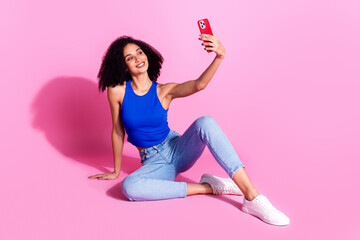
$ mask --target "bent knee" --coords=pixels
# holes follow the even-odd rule
[[[196,120],[196,125],[197,123],[198,127],[203,128],[208,128],[210,129],[215,126],[218,126],[216,121],[215,121],[213,117],[206,115],[201,117]]]
[[[128,176],[123,180],[122,184],[122,188],[121,188],[124,195],[131,201],[136,201],[141,200],[141,179],[132,177],[130,176]]]

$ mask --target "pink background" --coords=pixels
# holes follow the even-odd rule
[[[360,72],[360,2],[355,0],[251,1],[114,1],[78,1],[13,0],[0,2],[1,110],[1,162],[0,239],[7,239],[266,239],[360,239],[360,231],[358,227],[359,202],[360,116],[359,108]],[[240,211],[243,197],[198,195],[180,199],[144,202],[129,202],[121,192],[121,181],[140,166],[140,160],[134,147],[126,142],[121,174],[118,180],[108,181],[89,180],[87,176],[113,169],[110,133],[111,121],[106,94],[98,94],[96,76],[104,53],[111,42],[120,35],[130,35],[148,42],[163,54],[165,61],[159,83],[180,82],[197,78],[212,61],[214,54],[205,52],[197,39],[199,32],[195,21],[205,17],[209,19],[213,29],[227,49],[227,55],[207,89],[187,98],[175,100],[170,107],[169,122],[171,128],[181,133],[199,116],[212,115],[233,144],[256,187],[270,199],[272,203],[290,217],[291,225],[284,227],[271,226]],[[177,181],[198,182],[202,173],[210,173],[227,177],[207,149],[193,168],[178,176]]]

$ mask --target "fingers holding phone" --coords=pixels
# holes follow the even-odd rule
[[[204,18],[206,19],[202,19],[198,20],[198,26],[201,34],[213,35],[213,33],[209,23],[208,19]],[[212,52],[208,50],[207,52]],[[204,41],[206,41],[205,39]]]
[[[219,58],[223,59],[225,56],[225,49],[224,47],[217,36],[213,32],[210,26],[208,19],[202,19],[197,21],[198,25],[198,26],[201,33],[199,40],[203,41],[202,45],[204,46],[204,50],[208,52],[215,52]]]

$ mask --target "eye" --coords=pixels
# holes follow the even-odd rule
[[[140,51],[139,50],[138,55],[141,55],[142,53],[142,51]]]
[[[126,60],[129,61],[133,59],[133,57],[130,57]]]

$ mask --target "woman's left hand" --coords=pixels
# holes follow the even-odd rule
[[[225,57],[226,52],[224,47],[214,32],[214,35],[205,34],[201,34],[199,40],[205,41],[200,45],[202,45],[206,47],[203,49],[208,50],[214,52],[218,55],[215,56],[222,59]]]

